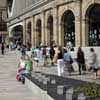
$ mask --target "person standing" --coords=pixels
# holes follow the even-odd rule
[[[1,48],[1,54],[4,55],[4,43],[2,41]]]
[[[42,50],[42,52],[43,62],[44,62],[43,66],[46,66],[47,60],[47,53],[46,46],[44,46]]]
[[[33,69],[33,63],[31,59],[30,59],[28,55],[26,55],[25,64],[25,71],[23,72],[21,72],[20,77],[21,75],[21,80],[24,85],[25,82],[25,75],[27,75],[31,77],[31,73]]]
[[[86,69],[82,67],[85,67],[85,62],[84,53],[81,48],[80,46],[78,49],[77,56],[77,60],[79,68],[79,75],[83,74],[82,73],[82,69]]]
[[[89,52],[87,63],[90,70],[92,69],[95,73],[96,72],[97,75],[98,66],[97,68],[97,56],[94,49],[92,48],[90,48],[90,54]]]
[[[25,47],[26,46],[22,45],[21,49],[21,53],[24,57],[26,54],[26,52]]]
[[[54,47],[52,45],[50,49],[51,50],[49,50],[51,62],[51,65],[55,64],[53,62],[53,61],[55,53]]]
[[[37,46],[35,50],[34,51],[34,59],[37,63],[37,68],[38,66],[38,64],[40,60],[41,55],[39,47]]]
[[[70,51],[72,47],[72,45],[71,41],[69,41],[66,43],[66,47],[67,51]]]
[[[26,72],[24,73],[31,75],[31,71],[33,70],[33,63],[30,59],[28,55],[26,55],[25,64],[25,70]]]
[[[60,47],[58,47],[57,60],[57,64],[58,76],[62,76],[61,75],[64,71],[64,66],[63,57],[62,48]]]
[[[72,66],[73,60],[70,53],[65,49],[64,50],[64,60],[65,68],[65,72],[67,70],[71,76],[71,74],[72,70],[73,72]]]

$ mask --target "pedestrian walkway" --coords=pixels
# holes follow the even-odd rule
[[[96,80],[95,78],[95,80],[90,78],[90,75],[92,77],[91,73],[89,72],[83,72],[83,74],[81,75],[79,75],[79,72],[75,71],[77,72],[72,72],[71,75],[71,77],[68,72],[65,72],[61,75],[66,78],[70,78],[74,79],[79,80],[90,82],[94,82],[94,81],[98,84],[100,84],[100,75],[99,78],[98,76]],[[58,74],[57,69],[57,64],[56,64],[53,66],[50,65],[45,67],[43,65],[43,61],[40,61],[39,66],[38,64],[38,68],[36,62],[33,61],[33,71],[36,72],[40,72],[46,74],[57,75]]]
[[[36,97],[32,94],[32,90],[31,92],[26,85],[22,85],[21,83],[17,81],[15,75],[16,77],[17,62],[17,56],[15,52],[16,51],[9,51],[11,52],[7,52],[7,54],[3,55],[0,54],[0,100],[38,100],[37,97]]]

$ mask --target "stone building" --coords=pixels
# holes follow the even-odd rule
[[[6,21],[7,17],[7,4],[6,0],[0,0],[0,43],[6,39],[8,34],[7,33],[7,25]]]
[[[10,4],[9,9],[11,9],[7,12],[9,12],[8,27],[9,33],[9,37],[13,37],[15,40],[20,39],[22,40],[24,44],[27,44],[28,42],[32,44],[32,46],[36,46],[40,44],[41,42],[43,45],[47,45],[53,42],[55,42],[56,45],[62,45],[62,46],[66,45],[67,40],[68,41],[71,41],[74,46],[84,46],[82,47],[91,46],[100,46],[100,0],[13,0]]]

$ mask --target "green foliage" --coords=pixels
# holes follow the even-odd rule
[[[75,91],[84,93],[85,96],[92,96],[97,97],[95,96],[100,97],[100,89],[96,84],[96,82],[93,82],[92,85],[81,87],[76,88]]]

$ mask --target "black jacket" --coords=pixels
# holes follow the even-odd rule
[[[82,64],[86,64],[85,63],[84,53],[82,52],[79,53],[78,51],[77,56],[77,62]]]

